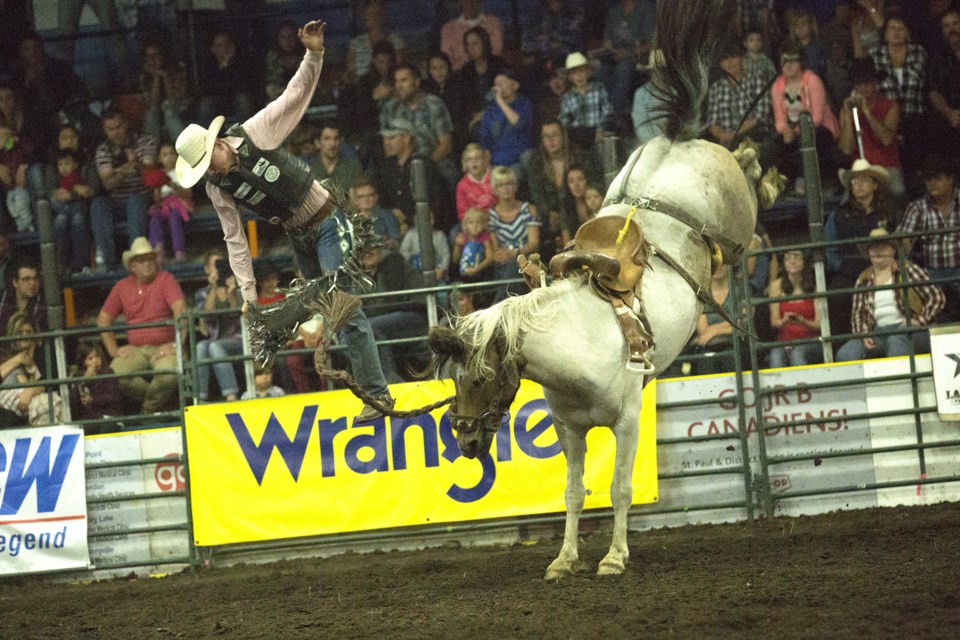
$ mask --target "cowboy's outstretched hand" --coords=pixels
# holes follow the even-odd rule
[[[324,32],[327,24],[319,19],[308,23],[301,28],[298,32],[298,37],[307,50],[317,52],[322,52],[324,48]]]

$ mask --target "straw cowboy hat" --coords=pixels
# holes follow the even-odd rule
[[[565,70],[568,72],[575,69],[586,66],[592,68],[592,64],[584,54],[580,52],[574,52],[567,55],[565,63]]]
[[[129,270],[129,264],[132,259],[139,256],[148,255],[157,255],[147,238],[142,236],[134,239],[129,250],[122,253],[122,262],[125,268]]]
[[[838,171],[838,175],[839,179],[845,188],[849,190],[851,178],[858,174],[866,173],[870,175],[882,186],[887,186],[890,181],[890,175],[884,167],[878,165],[874,165],[865,159],[860,158],[854,161],[850,169],[842,169]]]
[[[212,155],[212,149],[225,120],[224,116],[216,116],[207,129],[195,124],[189,124],[178,137],[175,146],[179,156],[175,168],[177,179],[184,188],[189,188],[195,185],[204,175],[210,164]]]

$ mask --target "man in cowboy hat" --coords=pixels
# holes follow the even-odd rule
[[[492,91],[494,100],[485,109],[475,131],[476,138],[482,146],[490,151],[492,164],[499,166],[511,166],[519,175],[524,173],[521,160],[534,146],[533,135],[534,107],[531,100],[519,92],[520,84],[514,72],[507,70],[495,76]]]
[[[127,325],[145,324],[178,318],[187,310],[183,292],[173,275],[158,268],[157,255],[147,238],[141,236],[134,240],[130,249],[122,253],[122,263],[132,274],[114,284],[97,317],[97,326],[107,330],[122,313]],[[127,345],[119,346],[114,331],[105,331],[101,333],[103,343],[112,360],[110,365],[116,374],[123,374],[156,370],[176,370],[177,364],[174,326],[170,325],[127,330]],[[120,387],[123,394],[142,405],[141,411],[146,414],[177,407],[178,378],[175,373],[153,375],[149,382],[143,377],[120,377]]]
[[[229,261],[244,300],[243,310],[257,301],[256,286],[251,257],[238,206],[242,206],[268,222],[281,225],[289,237],[298,268],[305,279],[314,279],[322,275],[320,250],[337,242],[324,240],[325,231],[332,229],[335,234],[338,225],[320,225],[337,207],[330,192],[313,177],[307,164],[284,150],[281,145],[296,127],[310,103],[318,83],[323,61],[325,22],[312,20],[299,30],[298,35],[306,50],[303,60],[282,94],[249,119],[228,129],[223,137],[218,136],[225,119],[217,116],[207,129],[192,123],[181,133],[176,144],[179,157],[176,168],[178,180],[185,188],[194,185],[203,177],[207,180],[206,191],[219,216],[228,250]],[[368,331],[369,348],[348,350],[358,384],[374,396],[390,398],[371,335]],[[339,263],[322,267],[336,269]]]
[[[573,52],[566,57],[565,68],[571,86],[561,99],[561,107],[558,119],[567,128],[571,139],[587,150],[591,149],[593,141],[602,138],[602,127],[612,111],[607,89],[600,82],[591,82],[592,64],[582,52]]]

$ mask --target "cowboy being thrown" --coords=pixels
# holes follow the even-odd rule
[[[238,208],[242,206],[268,222],[281,225],[289,238],[297,265],[304,279],[311,280],[323,275],[317,251],[321,232],[320,221],[330,216],[337,205],[329,191],[313,178],[307,165],[281,148],[282,143],[300,122],[317,87],[323,60],[325,22],[312,20],[299,30],[298,35],[306,50],[303,60],[282,94],[249,119],[227,129],[223,137],[218,136],[226,118],[217,116],[207,129],[192,123],[179,135],[176,146],[179,156],[176,168],[178,180],[187,189],[203,178],[207,180],[206,191],[219,217],[227,246],[230,265],[236,277],[243,300],[244,314],[257,299],[251,254]],[[360,385],[373,396],[390,399],[379,362],[367,362],[370,358],[350,357]],[[357,352],[378,354],[369,333],[370,348]],[[378,413],[367,408],[365,419],[377,417]]]

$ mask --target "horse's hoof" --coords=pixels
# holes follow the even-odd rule
[[[544,579],[547,580],[557,580],[574,575],[577,569],[575,562],[569,563],[553,561],[547,570]]]
[[[625,571],[625,566],[623,562],[609,558],[605,558],[600,564],[597,571],[597,575],[620,575]]]

